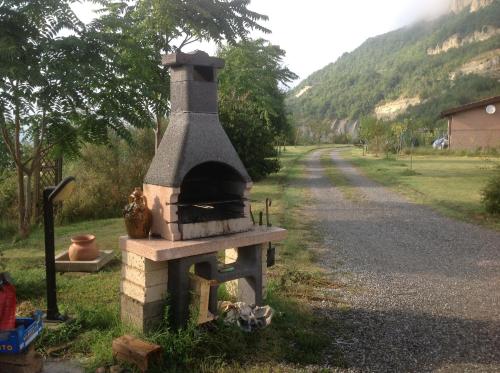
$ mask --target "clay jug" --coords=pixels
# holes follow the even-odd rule
[[[94,235],[81,235],[79,236],[75,236],[70,239],[72,243],[69,248],[69,255],[70,261],[92,261],[98,258],[99,254],[99,251],[96,244]]]
[[[151,212],[147,206],[146,198],[143,194],[141,188],[136,187],[133,193],[128,198],[128,204],[126,205],[123,213],[127,232],[129,237],[135,239],[148,238],[152,222],[152,216]]]

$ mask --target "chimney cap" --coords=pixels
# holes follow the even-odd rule
[[[224,60],[216,57],[211,57],[205,52],[198,50],[190,53],[186,53],[180,52],[169,54],[163,56],[162,61],[163,65],[177,67],[182,65],[186,65],[205,66],[216,68],[223,68],[225,64]]]

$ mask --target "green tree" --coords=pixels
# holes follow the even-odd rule
[[[387,140],[388,130],[389,126],[388,126],[382,121],[374,117],[366,117],[361,120],[360,133],[360,138],[368,145],[368,149],[375,152],[378,157],[378,152],[385,148]]]
[[[103,86],[107,84],[117,87],[112,68],[112,61],[106,58],[101,47],[91,36],[70,8],[72,0],[5,0],[0,3],[0,130],[3,142],[15,167],[17,179],[18,232],[24,238],[29,232],[38,193],[32,191],[32,186],[37,184],[35,179],[39,177],[41,155],[47,152],[77,152],[82,140],[105,142],[110,128],[125,136],[129,124],[141,125],[141,108],[127,100],[121,100],[119,88],[111,98],[103,94]]]
[[[7,149],[4,142],[2,141],[0,141],[0,170],[4,170],[10,167],[11,165],[11,160]]]
[[[219,75],[219,109],[221,120],[228,134],[252,177],[257,179],[277,170],[279,166],[275,145],[282,136],[290,134],[290,126],[286,116],[284,101],[285,95],[281,87],[296,79],[296,75],[283,65],[282,61],[285,53],[282,49],[262,39],[250,41],[243,41],[236,44],[222,48],[219,53],[220,57],[225,59],[226,65]]]
[[[408,127],[406,123],[400,122],[395,123],[391,124],[391,133],[397,154],[399,155],[403,148],[404,144],[404,137],[408,129]]]
[[[143,106],[149,109],[150,115],[155,124],[156,144],[161,140],[161,124],[165,122],[169,108],[169,70],[161,64],[162,54],[178,51],[195,41],[208,40],[219,42],[226,41],[233,43],[240,39],[245,39],[251,30],[270,32],[260,25],[260,21],[268,20],[266,16],[253,12],[247,8],[251,0],[139,0],[135,2],[99,0],[103,7],[103,15],[91,25],[94,34],[112,53],[116,68],[115,75],[124,76],[119,87],[122,93],[141,99]],[[111,84],[103,89],[104,94],[115,97],[116,86]]]
[[[18,227],[21,236],[26,236],[29,230],[31,215],[30,194],[25,192],[25,186],[30,187],[30,183],[25,185],[24,176],[31,177],[38,166],[43,146],[49,136],[56,137],[58,130],[57,125],[65,126],[67,119],[62,112],[67,111],[72,104],[70,97],[61,97],[58,91],[65,90],[63,72],[56,78],[57,74],[50,66],[50,61],[63,56],[62,45],[67,39],[58,39],[56,35],[64,28],[76,31],[81,25],[77,18],[70,9],[68,1],[49,0],[45,1],[31,1],[8,0],[0,2],[0,129],[5,146],[15,165],[17,173],[19,218]]]

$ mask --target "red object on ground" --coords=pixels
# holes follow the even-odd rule
[[[16,292],[15,288],[12,284],[8,283],[4,283],[3,285],[0,285],[0,331],[5,330],[15,329],[16,317]]]

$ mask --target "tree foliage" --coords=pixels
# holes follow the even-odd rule
[[[126,202],[126,197],[137,187],[141,186],[150,163],[154,155],[154,139],[149,130],[145,129],[131,129],[132,140],[127,141],[111,133],[108,144],[86,144],[82,149],[80,156],[66,163],[66,173],[73,175],[78,175],[79,188],[75,189],[70,198],[64,202],[59,218],[64,222],[72,222],[90,219],[100,219],[120,216],[123,207]]]
[[[25,186],[24,175],[30,177],[39,166],[40,156],[47,141],[66,143],[74,138],[74,131],[70,123],[81,103],[81,96],[72,88],[73,72],[59,69],[57,65],[75,57],[72,53],[76,51],[73,37],[61,38],[57,36],[62,30],[67,29],[78,32],[82,26],[70,7],[70,1],[48,0],[5,0],[0,3],[0,130],[6,148],[17,170],[19,219],[18,226],[21,235],[26,235],[30,224],[31,212],[30,195],[24,191]]]
[[[82,142],[106,142],[109,128],[126,138],[129,125],[142,126],[150,122],[144,120],[147,113],[131,95],[125,96],[119,83],[122,76],[116,73],[112,54],[101,41],[82,24],[71,9],[72,0],[5,0],[0,3],[0,128],[3,141],[17,172],[19,220],[17,226],[22,237],[28,233],[39,194],[31,189],[40,174],[41,155],[50,152],[77,153]]]
[[[225,41],[232,43],[239,39],[246,39],[251,30],[270,32],[260,25],[260,21],[268,20],[266,16],[259,14],[248,9],[251,0],[195,0],[191,1],[173,0],[139,0],[135,2],[108,0],[101,0],[97,2],[103,6],[101,17],[92,23],[91,28],[95,36],[112,54],[116,69],[115,74],[121,77],[119,89],[130,97],[140,100],[141,106],[148,109],[150,118],[154,121],[158,145],[160,138],[160,127],[168,115],[169,105],[169,68],[161,65],[162,54],[178,51],[194,42],[202,40],[220,42]],[[116,85],[112,84],[103,88],[103,94],[113,97]]]
[[[275,147],[277,139],[290,133],[290,126],[285,113],[284,99],[285,95],[280,87],[290,82],[296,78],[295,74],[285,67],[282,62],[285,52],[277,46],[271,44],[263,39],[248,41],[243,41],[235,45],[225,47],[220,50],[219,56],[225,59],[226,65],[219,75],[219,105],[220,116],[225,129],[252,177],[257,179],[277,170],[279,166]]]
[[[103,7],[100,17],[87,27],[80,22],[69,6],[76,0],[2,0],[0,4],[0,130],[5,147],[17,171],[19,221],[17,226],[22,237],[28,234],[38,194],[30,189],[39,176],[41,155],[48,151],[76,154],[83,143],[108,143],[110,131],[131,141],[130,127],[152,127],[154,119],[158,139],[161,126],[166,120],[169,104],[169,70],[161,65],[161,54],[180,49],[195,40],[235,41],[239,38],[246,38],[251,29],[267,32],[258,22],[267,18],[246,8],[250,0],[141,0],[134,2],[107,0],[97,0]],[[0,161],[3,161],[4,148],[0,148]]]
[[[388,142],[390,132],[391,132],[390,128],[382,121],[374,117],[366,117],[361,120],[360,137],[364,143],[368,145],[369,149],[373,151],[377,154],[380,151],[384,150]]]

